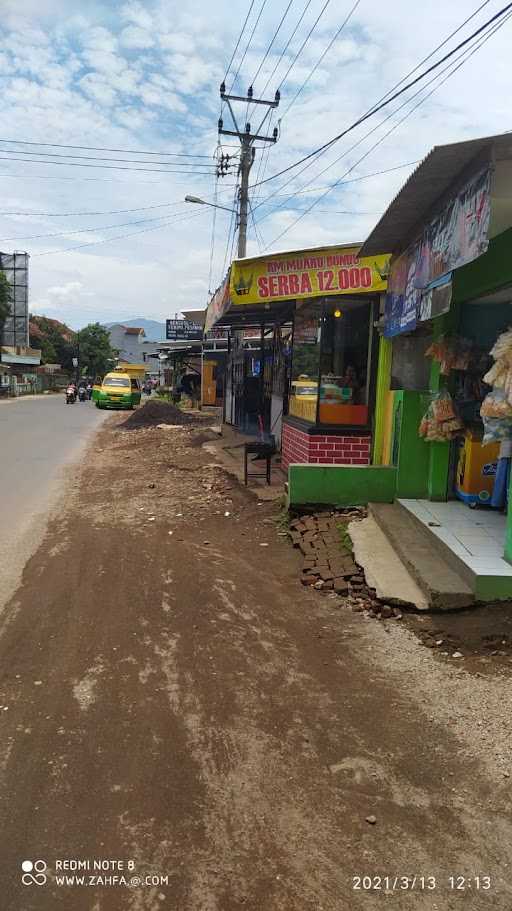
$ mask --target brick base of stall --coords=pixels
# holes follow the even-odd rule
[[[286,471],[289,464],[298,463],[317,464],[368,465],[370,461],[371,435],[337,435],[326,433],[307,433],[290,424],[283,423],[282,438],[281,460],[282,468]]]

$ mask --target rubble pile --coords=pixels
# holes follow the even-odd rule
[[[204,422],[205,418],[198,415],[197,417],[184,412],[172,404],[166,402],[153,400],[147,402],[135,410],[130,415],[120,426],[123,431],[156,426],[160,424],[181,425],[185,425],[196,424]]]
[[[304,586],[310,586],[320,591],[333,592],[344,597],[348,606],[355,612],[366,612],[367,616],[379,619],[400,619],[403,615],[398,607],[383,603],[377,598],[375,590],[367,586],[363,569],[355,563],[347,527],[348,523],[362,520],[366,515],[366,511],[360,508],[329,511],[298,517],[291,521],[289,533],[293,545],[300,550],[303,557],[301,581]]]

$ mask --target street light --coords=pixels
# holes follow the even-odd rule
[[[184,201],[190,203],[205,205],[216,208],[225,210],[232,213],[236,210],[215,204],[210,203],[198,197],[191,195],[186,195]]]

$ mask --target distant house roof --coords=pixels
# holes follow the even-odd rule
[[[359,256],[369,256],[384,252],[395,253],[408,239],[413,240],[412,234],[422,217],[427,215],[437,202],[450,188],[460,174],[481,156],[494,157],[497,161],[512,157],[512,133],[507,133],[434,147],[407,180],[365,242],[359,252]]]
[[[141,327],[131,327],[123,326],[124,329],[126,334],[133,335],[138,335],[142,334],[145,335],[145,330]]]

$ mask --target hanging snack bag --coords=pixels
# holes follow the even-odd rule
[[[512,406],[503,391],[499,389],[496,389],[487,395],[482,404],[480,411],[482,418],[512,419]]]
[[[452,398],[447,390],[443,390],[432,400],[432,409],[434,417],[437,423],[441,423],[455,419],[456,415],[453,404]]]

